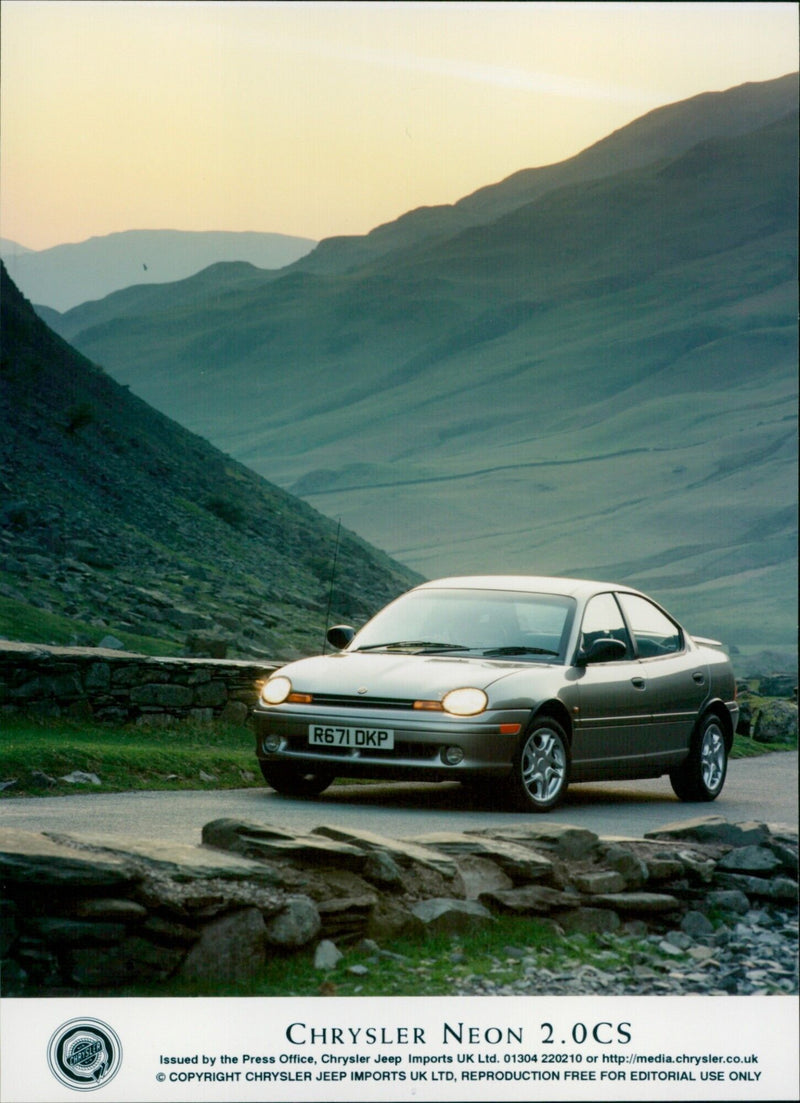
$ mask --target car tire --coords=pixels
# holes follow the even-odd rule
[[[512,766],[511,791],[515,806],[525,811],[546,812],[557,806],[564,797],[569,783],[570,763],[570,749],[568,739],[562,726],[551,717],[545,716],[535,719],[520,744]]]
[[[333,782],[335,775],[327,771],[305,771],[297,767],[280,763],[271,764],[261,760],[259,763],[264,780],[277,792],[288,796],[313,797],[324,791]]]
[[[682,801],[707,802],[714,800],[722,790],[727,772],[728,750],[723,724],[715,713],[706,715],[699,723],[692,738],[688,756],[680,766],[670,772],[670,779],[674,792]]]

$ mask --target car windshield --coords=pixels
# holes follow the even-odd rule
[[[574,600],[567,596],[509,591],[461,589],[421,589],[407,593],[381,611],[357,633],[348,650],[423,653],[469,652],[492,658],[517,658],[533,661],[542,661],[563,656],[574,611]]]

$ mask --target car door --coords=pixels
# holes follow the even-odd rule
[[[643,596],[623,592],[618,595],[635,647],[640,674],[652,716],[651,727],[652,751],[665,754],[667,758],[680,757],[688,745],[695,722],[709,691],[709,676],[706,664],[697,661],[697,653],[687,649],[683,631],[664,611]]]
[[[585,609],[579,638],[581,651],[587,652],[596,639],[611,637],[624,643],[627,651],[622,659],[575,666],[572,670],[578,705],[573,711],[572,765],[574,777],[608,774],[612,767],[622,769],[647,751],[652,712],[646,685],[641,677],[628,630],[614,595],[610,592],[592,596]]]

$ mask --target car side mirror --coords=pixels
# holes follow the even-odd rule
[[[327,642],[338,650],[344,650],[350,643],[355,635],[355,629],[347,625],[335,625],[328,629],[326,636]]]
[[[595,640],[587,652],[580,653],[577,658],[576,665],[585,666],[590,664],[621,660],[625,657],[627,650],[626,645],[620,640],[610,637],[603,637]]]

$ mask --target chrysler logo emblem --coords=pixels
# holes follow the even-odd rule
[[[366,686],[362,686],[357,689],[357,693],[360,695],[363,695],[367,693],[367,688]]]

